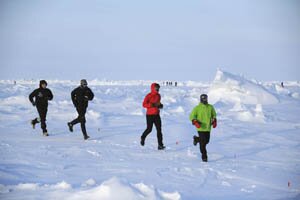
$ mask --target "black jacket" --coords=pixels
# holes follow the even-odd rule
[[[71,95],[72,101],[75,107],[86,108],[88,107],[88,102],[89,100],[93,100],[94,96],[94,95],[90,88],[86,87],[80,87],[80,86],[78,87],[72,91]]]
[[[52,100],[53,99],[53,95],[50,89],[46,88],[37,88],[39,89],[35,89],[29,96],[29,99],[31,103],[35,103],[37,107],[47,107],[48,105],[48,100]]]

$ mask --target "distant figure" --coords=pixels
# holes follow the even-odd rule
[[[208,160],[206,146],[209,142],[210,138],[211,125],[215,129],[217,125],[216,113],[214,108],[212,105],[208,104],[208,97],[205,93],[200,96],[200,104],[194,108],[190,115],[190,121],[191,119],[193,125],[196,126],[198,133],[199,137],[195,136],[194,137],[194,145],[196,146],[199,141],[200,145],[200,151],[202,155],[202,160],[203,162],[207,162]]]
[[[15,86],[17,84],[15,80],[14,83]]]
[[[139,143],[143,146],[145,145],[145,141],[146,137],[150,134],[152,130],[153,124],[155,124],[157,132],[158,148],[158,150],[162,150],[166,148],[165,147],[163,143],[163,138],[161,129],[161,125],[160,110],[161,109],[163,108],[163,104],[161,104],[161,97],[159,93],[160,85],[154,82],[151,86],[151,92],[146,95],[143,102],[143,107],[147,109],[146,119],[147,121],[147,127],[145,131],[143,133],[141,137],[141,142]]]
[[[48,101],[53,99],[53,95],[50,89],[46,88],[47,87],[47,83],[45,80],[41,80],[39,86],[39,88],[34,90],[29,96],[29,99],[33,106],[36,106],[37,110],[39,114],[39,118],[36,118],[31,121],[31,122],[33,129],[35,129],[35,125],[40,122],[41,122],[41,126],[43,133],[44,136],[48,136],[47,128],[46,123],[46,118],[48,106]]]
[[[281,83],[281,87],[284,88],[284,85],[282,81]]]
[[[175,87],[177,87],[177,82],[175,82]]]
[[[84,79],[83,78],[80,82],[80,86],[73,90],[71,94],[72,101],[74,106],[75,106],[78,113],[78,117],[72,121],[67,124],[69,128],[70,132],[73,132],[73,126],[78,123],[82,124],[81,125],[81,129],[84,137],[84,140],[86,140],[90,137],[87,134],[85,123],[86,123],[86,119],[85,116],[88,105],[88,101],[89,101],[93,100],[94,96],[94,95],[91,89],[89,87],[88,89],[88,84],[86,80]]]
[[[173,84],[173,82],[170,82],[171,87]]]

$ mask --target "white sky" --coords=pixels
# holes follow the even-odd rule
[[[212,80],[217,67],[236,73],[244,73],[247,77],[261,80],[300,80],[300,1],[294,0],[231,0],[227,1],[203,0],[151,0],[146,1],[134,0],[53,0],[46,1],[30,0],[0,0],[0,79],[38,78],[55,79],[104,78],[118,80],[143,79],[151,80],[155,79],[166,80],[188,80],[205,81]]]

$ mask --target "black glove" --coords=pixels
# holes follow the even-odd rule
[[[159,104],[158,108],[161,109],[163,109],[163,104]]]
[[[36,106],[36,104],[33,100],[33,102],[31,102],[33,106]]]
[[[155,103],[151,103],[151,107],[157,107],[157,104]]]
[[[151,106],[153,107],[155,107],[159,108],[161,104],[159,103],[152,103]]]

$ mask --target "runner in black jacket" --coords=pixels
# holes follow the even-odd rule
[[[73,90],[71,94],[72,101],[74,106],[75,106],[78,113],[78,117],[72,121],[68,123],[69,130],[72,132],[73,132],[73,126],[78,123],[81,123],[81,127],[83,135],[85,140],[89,138],[89,137],[87,134],[86,128],[85,126],[86,120],[85,116],[88,105],[88,101],[93,100],[94,96],[94,95],[91,89],[87,87],[87,82],[84,78],[83,80],[81,80],[80,86]]]
[[[41,122],[41,127],[43,131],[43,135],[48,137],[48,133],[46,127],[46,118],[48,106],[48,101],[53,99],[53,95],[50,89],[46,88],[47,87],[47,83],[45,80],[41,80],[40,83],[39,88],[34,90],[29,96],[29,99],[33,106],[36,106],[37,110],[39,114],[39,118],[36,118],[31,121],[31,123],[34,129],[37,123]]]

